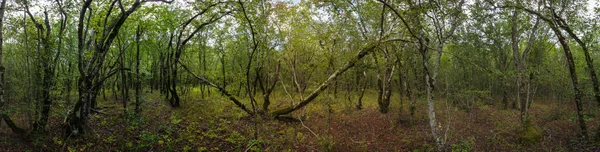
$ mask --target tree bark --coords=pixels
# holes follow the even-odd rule
[[[361,91],[360,95],[358,99],[358,103],[357,103],[356,107],[358,110],[362,110],[362,99],[363,99],[367,84],[368,79],[367,76],[366,71],[363,71],[364,78],[362,86],[360,91]]]
[[[554,24],[550,24],[550,26],[553,31],[557,37],[559,42],[563,48],[564,53],[567,60],[567,66],[570,74],[574,92],[576,94],[574,95],[576,106],[579,126],[581,130],[581,134],[582,138],[587,139],[588,139],[587,127],[584,120],[583,115],[582,99],[583,94],[581,90],[579,88],[578,78],[575,65],[571,51],[569,46],[561,32]]]
[[[276,67],[275,72],[271,78],[272,78],[272,80],[267,77],[266,81],[268,86],[269,84],[271,85],[266,87],[268,88],[260,87],[262,88],[263,96],[263,106],[262,108],[265,113],[269,112],[268,111],[268,108],[270,104],[270,96],[276,85],[278,80],[280,67],[280,63],[279,61]],[[259,82],[261,85],[262,87],[262,83]],[[268,72],[267,75],[268,77]]]
[[[121,87],[120,87],[122,95],[122,102],[124,117],[127,117],[127,104],[129,101],[129,89],[127,83],[127,76],[125,68],[125,62],[126,55],[125,48],[121,48],[123,47],[121,45],[119,48],[121,56],[120,59],[120,63],[119,65],[121,69],[120,71],[121,79]]]
[[[135,41],[136,39],[136,53],[135,72],[136,77],[135,88],[135,99],[136,97],[135,104],[135,114],[139,116],[141,111],[141,107],[140,106],[142,98],[141,95],[141,84],[142,86],[141,78],[142,78],[139,71],[141,69],[139,68],[140,62],[140,39],[142,32],[139,25],[137,27]]]
[[[535,33],[539,24],[539,17],[536,21],[529,36],[529,40],[525,49],[522,53],[519,50],[519,41],[517,38],[518,33],[517,28],[517,18],[518,14],[517,10],[514,10],[512,18],[511,35],[511,42],[513,53],[515,66],[517,69],[517,74],[518,98],[517,103],[519,103],[520,115],[521,123],[522,127],[525,127],[526,122],[528,118],[529,100],[528,102],[529,97],[528,90],[527,86],[529,85],[528,78],[526,77],[527,69],[527,56],[533,44],[533,41],[535,37]]]

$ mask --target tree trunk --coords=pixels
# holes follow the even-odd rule
[[[142,33],[141,29],[140,31],[140,27],[138,24],[136,32],[136,53],[135,72],[136,77],[135,90],[135,99],[136,97],[135,104],[135,114],[139,116],[141,111],[140,102],[141,104],[141,84],[142,84],[141,80],[141,76],[139,71],[140,59],[140,37]]]
[[[129,101],[129,89],[127,83],[127,76],[125,68],[125,63],[126,53],[124,48],[119,47],[121,55],[120,61],[120,65],[121,71],[120,69],[121,79],[121,87],[122,99],[122,103],[124,115],[124,117],[127,117],[127,104]]]
[[[588,47],[574,32],[571,28],[571,27],[567,25],[566,21],[564,20],[557,14],[552,10],[553,17],[556,19],[556,23],[557,23],[559,27],[566,31],[580,46],[581,47],[585,57],[587,68],[589,72],[592,82],[594,93],[594,95],[595,99],[599,106],[600,106],[600,85],[598,81],[596,70],[594,66],[593,60],[589,52]]]
[[[96,103],[96,97],[105,80],[111,77],[119,71],[124,69],[114,69],[102,75],[100,71],[103,67],[105,58],[112,43],[118,34],[122,26],[128,17],[141,6],[142,1],[136,0],[131,7],[123,11],[109,23],[111,29],[102,33],[100,37],[90,36],[90,38],[96,38],[96,43],[93,55],[90,60],[84,60],[84,49],[86,49],[84,32],[88,32],[86,28],[84,31],[84,20],[86,13],[92,2],[92,0],[85,0],[80,11],[77,30],[78,44],[78,65],[80,74],[79,83],[79,99],[78,101],[68,115],[66,120],[67,134],[72,135],[78,135],[86,132],[85,127],[91,109]],[[87,22],[89,26],[89,19]]]
[[[33,16],[29,10],[27,2],[24,3],[25,11],[29,16],[38,31],[38,46],[40,46],[38,54],[38,62],[40,67],[38,75],[39,81],[41,81],[38,101],[42,101],[41,111],[39,119],[34,123],[33,127],[33,132],[38,133],[44,130],[48,120],[49,116],[50,108],[52,101],[50,94],[51,89],[54,85],[54,72],[58,63],[58,58],[60,54],[62,46],[62,37],[65,27],[66,21],[66,15],[62,9],[62,4],[58,1],[59,8],[61,12],[61,23],[60,30],[58,34],[58,40],[57,51],[55,54],[51,45],[51,41],[53,38],[51,32],[51,27],[47,11],[44,11],[44,17],[43,23],[38,22]]]
[[[567,65],[570,75],[573,87],[577,113],[579,126],[581,130],[581,137],[585,139],[588,139],[587,127],[584,120],[583,115],[582,99],[581,99],[583,95],[582,91],[579,89],[578,78],[575,65],[571,51],[569,46],[561,32],[554,24],[550,24],[550,26],[553,31],[557,37],[559,42],[563,48],[564,53],[567,60]]]
[[[366,71],[363,71],[364,78],[362,86],[360,91],[361,91],[360,95],[358,99],[358,102],[356,106],[357,109],[360,110],[362,109],[362,99],[363,99],[367,84],[368,79],[367,76]]]
[[[271,86],[266,86],[269,88],[264,88],[262,92],[263,92],[263,101],[264,99],[263,106],[263,110],[266,114],[268,112],[268,108],[270,104],[270,96],[277,83],[279,75],[280,66],[280,62],[279,61],[276,67],[274,75],[271,77],[273,80],[266,78],[267,85],[271,84],[269,85]],[[268,72],[267,75],[268,77]],[[262,86],[261,88],[263,88]]]
[[[527,56],[532,47],[534,38],[535,38],[535,34],[539,24],[539,18],[536,19],[536,22],[531,31],[527,45],[524,51],[520,54],[519,47],[519,41],[517,38],[518,33],[517,28],[517,20],[518,12],[514,9],[512,19],[511,36],[511,40],[515,66],[517,69],[517,74],[518,98],[517,100],[519,104],[521,124],[524,128],[528,119],[529,99],[528,88],[529,84],[528,79],[526,75],[527,71]]]
[[[524,73],[524,65],[525,59],[520,58],[521,54],[519,50],[519,41],[517,38],[518,33],[517,32],[517,19],[518,13],[515,9],[513,12],[512,21],[511,32],[511,44],[513,52],[515,66],[517,70],[517,77],[516,75],[518,89],[517,92],[517,98],[518,108],[520,111],[521,127],[526,127],[524,126],[526,119],[526,112],[525,108],[522,103],[526,102],[525,101],[526,95],[525,87],[526,83],[526,79]]]

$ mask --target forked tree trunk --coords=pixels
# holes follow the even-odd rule
[[[528,102],[529,97],[528,90],[527,86],[529,85],[528,79],[526,76],[527,70],[526,72],[527,66],[527,56],[532,47],[535,36],[539,23],[539,17],[536,21],[529,36],[529,40],[525,49],[521,54],[519,48],[519,41],[517,38],[518,33],[517,26],[517,19],[518,13],[515,9],[513,12],[512,21],[513,22],[511,28],[512,32],[511,37],[511,42],[513,53],[515,66],[517,69],[517,76],[518,96],[517,103],[519,104],[521,124],[524,128],[528,118],[528,112],[529,106]]]
[[[275,72],[269,79],[267,72],[267,74],[266,85],[268,85],[266,89],[265,86],[263,86],[262,82],[259,81],[260,86],[261,86],[263,98],[263,103],[262,110],[266,113],[268,112],[268,108],[270,104],[270,96],[276,85],[278,80],[280,67],[280,63],[279,61],[276,67]]]
[[[99,71],[103,68],[105,58],[112,43],[118,34],[122,26],[128,17],[141,6],[141,3],[147,1],[136,0],[130,8],[121,11],[116,18],[110,21],[110,29],[100,32],[102,33],[100,37],[96,39],[97,44],[92,57],[89,61],[84,59],[85,40],[84,33],[87,29],[84,30],[84,20],[86,13],[92,2],[92,0],[85,0],[80,11],[77,30],[78,40],[78,65],[80,74],[79,83],[79,99],[68,115],[66,120],[67,134],[72,135],[78,135],[86,132],[85,128],[89,113],[90,113],[92,106],[96,104],[96,97],[105,80],[111,77],[119,71],[124,69],[114,69],[102,75]],[[94,38],[94,35],[89,37]],[[87,23],[89,26],[89,19]]]
[[[578,77],[576,71],[576,67],[574,62],[572,53],[568,44],[565,39],[565,38],[559,28],[559,26],[565,26],[564,21],[562,21],[556,13],[552,10],[552,16],[553,17],[549,18],[543,15],[538,12],[525,8],[518,6],[512,6],[514,7],[526,11],[531,14],[535,15],[546,22],[554,33],[563,49],[566,59],[567,67],[569,71],[574,93],[574,100],[575,100],[578,119],[579,128],[581,129],[581,137],[588,140],[588,134],[587,127],[585,121],[583,117],[583,106],[582,101],[583,93],[579,87]],[[570,34],[569,30],[566,31]]]

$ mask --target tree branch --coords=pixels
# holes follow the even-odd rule
[[[240,108],[251,116],[255,114],[251,111],[234,96],[226,90],[223,88],[213,83],[204,77],[203,76],[199,76],[193,73],[189,68],[179,61],[177,61],[185,70],[197,79],[201,81],[201,83],[202,83],[215,88],[217,89],[223,94],[228,97],[232,101]]]

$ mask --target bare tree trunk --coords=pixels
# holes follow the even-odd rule
[[[265,85],[271,85],[266,87],[268,87],[269,88],[265,88],[262,84],[263,83],[259,82],[261,86],[263,95],[263,106],[262,108],[265,113],[269,112],[268,111],[268,108],[270,104],[270,96],[277,83],[279,75],[280,66],[280,62],[279,61],[276,67],[275,72],[269,79],[267,72],[267,78],[266,80],[267,84]]]
[[[398,85],[399,105],[398,110],[399,119],[402,114],[403,110],[403,91],[405,87],[404,84],[404,79],[406,78],[403,78],[402,70],[403,66],[401,61],[401,57],[400,56],[396,56],[396,63],[398,66]]]
[[[581,47],[585,57],[587,68],[587,70],[589,70],[590,77],[591,77],[594,94],[595,99],[599,106],[600,106],[600,85],[598,81],[596,70],[594,66],[593,60],[589,52],[588,46],[587,46],[585,42],[578,37],[564,19],[561,18],[559,14],[557,14],[552,8],[552,14],[558,27],[559,27],[566,31],[580,46]]]
[[[135,104],[135,114],[139,116],[141,111],[141,107],[140,106],[142,98],[141,95],[141,84],[142,86],[140,71],[139,73],[140,67],[139,69],[140,61],[140,39],[142,32],[139,25],[137,27],[135,41],[136,39],[136,53],[135,72],[136,77],[135,88],[135,99],[136,97]]]
[[[120,58],[120,62],[119,66],[120,66],[121,83],[120,87],[122,95],[122,103],[124,115],[124,117],[127,117],[127,104],[129,101],[129,89],[127,83],[127,77],[125,67],[125,60],[126,56],[125,47],[124,49],[121,45],[119,48],[121,56]]]
[[[432,135],[436,144],[437,146],[438,144],[438,151],[443,151],[443,144],[439,134],[437,121],[436,116],[434,98],[433,92],[435,84],[433,83],[435,78],[434,77],[430,77],[429,71],[429,67],[427,53],[427,48],[424,47],[426,46],[422,46],[420,50],[421,50],[422,60],[426,86],[426,97],[428,105],[428,109],[429,123]]]
[[[367,76],[366,71],[363,71],[364,78],[362,88],[361,86],[361,91],[360,95],[358,99],[358,104],[356,106],[357,109],[360,110],[362,109],[362,100],[364,96],[364,93],[366,89],[368,79]]]
[[[556,26],[555,24],[550,24],[551,29],[552,29],[557,37],[559,42],[563,48],[564,53],[567,60],[567,65],[571,78],[573,88],[575,95],[575,100],[577,112],[579,126],[581,130],[581,134],[582,138],[587,139],[588,139],[587,127],[584,120],[583,115],[582,99],[583,94],[581,90],[579,88],[578,78],[575,65],[571,51],[569,46],[561,32]]]
[[[535,33],[539,24],[539,18],[537,19],[535,24],[531,32],[529,37],[528,44],[523,52],[524,53],[520,53],[519,48],[519,41],[517,38],[518,33],[517,28],[517,19],[518,13],[516,10],[513,11],[511,31],[512,29],[511,42],[515,65],[517,69],[517,76],[518,96],[517,103],[519,103],[520,115],[521,123],[522,127],[525,127],[528,118],[528,100],[529,96],[527,87],[529,84],[528,79],[526,76],[527,60],[527,56],[533,44],[533,40],[535,36]]]
[[[411,87],[411,82],[409,76],[409,69],[411,68],[407,68],[406,71],[406,89],[405,91],[408,98],[411,103],[410,104],[408,108],[409,108],[410,116],[411,120],[414,116],[414,115],[416,108],[416,100],[414,96],[413,98],[413,95]],[[418,78],[413,78],[416,79]]]
[[[386,76],[387,74],[385,81],[384,97],[382,105],[383,104],[385,108],[386,109],[382,109],[383,111],[381,112],[387,113],[388,111],[389,106],[391,98],[392,90],[392,81],[395,68],[395,64],[390,67],[389,63],[388,66],[386,70]]]

